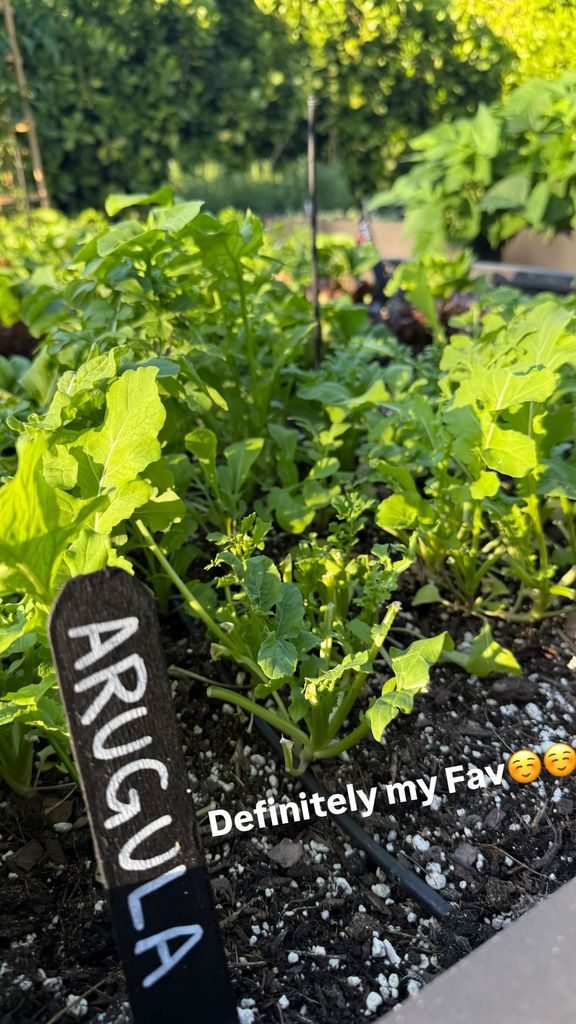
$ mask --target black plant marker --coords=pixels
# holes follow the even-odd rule
[[[135,1024],[188,1024],[192,1020],[207,1024],[236,1024],[237,1015],[208,874],[200,846],[193,804],[163,655],[155,604],[145,588],[125,571],[113,568],[69,580],[58,599],[50,620],[50,637],[101,874],[108,892],[116,940],[125,973]]]

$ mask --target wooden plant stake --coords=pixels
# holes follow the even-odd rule
[[[29,98],[29,92],[21,53],[18,42],[12,8],[10,0],[0,0],[0,5],[3,9],[7,36],[12,56],[24,118],[24,129],[28,134],[34,181],[39,202],[41,207],[48,208],[50,204],[45,180],[42,160],[35,120]],[[21,156],[17,138],[15,141],[17,174],[22,184],[23,169],[21,165]],[[24,181],[24,199],[27,203],[25,179]]]
[[[111,568],[69,580],[57,600],[50,621],[51,643],[92,831],[100,871],[108,893],[117,945],[125,973],[135,1024],[188,1024],[192,1019],[200,1024],[237,1024],[237,1015],[208,874],[200,845],[192,799],[163,654],[154,601],[143,586],[122,569]]]

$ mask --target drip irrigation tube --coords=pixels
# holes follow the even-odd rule
[[[445,918],[454,912],[454,907],[444,899],[414,872],[399,861],[373,839],[348,812],[332,816],[336,823],[350,838],[358,848],[364,851],[369,859],[381,869],[423,908],[436,917]],[[277,733],[268,723],[255,716],[254,720],[257,728],[262,736],[269,744],[282,763],[284,759],[281,746]],[[306,770],[298,779],[310,793],[317,793],[326,800],[330,795],[310,770]],[[194,635],[191,618],[180,607],[179,612],[180,621],[189,634]]]
[[[346,812],[332,816],[336,823],[371,860],[424,908],[438,918],[443,918],[453,912],[454,908],[413,871],[400,862],[372,838],[350,814]],[[281,760],[283,758],[281,746],[275,730],[262,719],[255,717],[255,723],[258,730]],[[330,795],[310,770],[306,770],[298,779],[309,792],[318,794],[327,800]]]

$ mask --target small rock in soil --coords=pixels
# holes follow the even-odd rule
[[[44,855],[44,848],[37,840],[32,840],[21,847],[14,853],[10,859],[11,864],[26,872],[30,872],[42,859]]]
[[[278,844],[268,851],[268,857],[282,867],[289,868],[298,863],[301,859],[304,853],[304,849],[302,843],[298,841],[293,841],[287,838],[283,838]]]

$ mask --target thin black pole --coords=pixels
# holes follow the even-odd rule
[[[315,325],[314,338],[314,360],[316,368],[320,366],[321,359],[322,337],[322,328],[320,316],[317,235],[317,198],[316,175],[316,136],[315,132],[316,104],[316,96],[312,93],[308,98],[308,190],[311,244],[312,294],[312,301]]]

